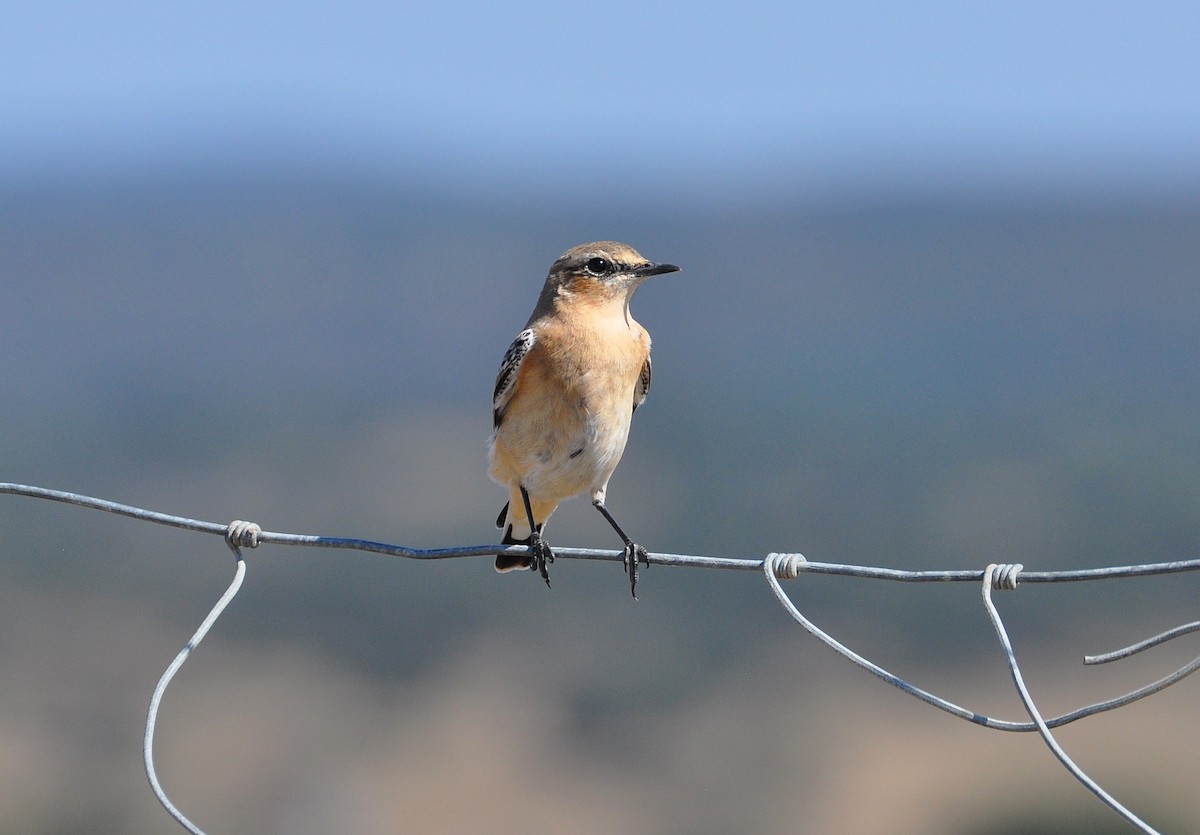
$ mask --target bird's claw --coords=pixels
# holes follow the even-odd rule
[[[631,594],[636,601],[636,586],[638,579],[638,562],[648,567],[650,565],[648,552],[645,548],[630,541],[624,548],[624,569],[629,576],[630,582]]]
[[[531,537],[530,544],[532,555],[531,569],[537,571],[549,589],[550,585],[548,573],[548,564],[554,563],[555,557],[549,544],[539,535],[535,533]]]

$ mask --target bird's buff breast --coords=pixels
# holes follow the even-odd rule
[[[629,432],[634,381],[621,379],[630,375],[594,375],[585,373],[576,377],[578,385],[567,392],[536,384],[537,371],[531,372],[513,398],[524,398],[517,408],[511,409],[492,439],[490,453],[490,477],[507,486],[524,485],[531,495],[559,500],[606,485],[624,451]],[[604,386],[597,382],[605,376],[616,385]]]

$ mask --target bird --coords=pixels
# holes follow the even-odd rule
[[[548,566],[555,556],[544,535],[546,521],[562,501],[585,492],[624,543],[624,565],[635,601],[639,562],[649,566],[648,552],[629,537],[606,507],[607,486],[624,452],[633,414],[645,400],[651,385],[650,335],[630,314],[630,300],[641,283],[650,277],[680,271],[678,265],[650,262],[629,245],[613,241],[599,241],[572,247],[553,262],[529,320],[505,353],[496,378],[493,396],[493,428],[488,448],[489,478],[508,489],[510,495],[495,524],[505,532],[501,543],[530,545],[529,554],[497,554],[495,568],[500,573],[526,568],[535,570],[549,587]]]

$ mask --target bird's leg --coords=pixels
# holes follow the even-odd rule
[[[550,585],[547,565],[554,562],[554,555],[549,545],[542,537],[542,525],[535,524],[530,499],[526,489],[523,485],[519,487],[530,528],[530,545],[532,557],[531,569],[538,571],[548,588]]]
[[[602,496],[593,498],[593,504],[596,508],[605,518],[625,543],[624,554],[624,569],[629,576],[632,596],[636,600],[636,586],[638,578],[638,562],[649,566],[648,552],[645,548],[637,544],[626,534],[606,507]]]

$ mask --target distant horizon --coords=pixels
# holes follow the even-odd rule
[[[888,173],[789,170],[775,176],[692,182],[669,174],[647,182],[637,198],[625,201],[629,211],[636,214],[679,204],[713,208],[726,204],[745,210],[791,205],[827,209],[901,205],[1095,206],[1200,204],[1200,154],[1196,171],[1127,172],[1125,176],[1100,178],[1078,170],[1050,175],[1035,168],[978,175],[973,172],[925,171],[912,166]],[[579,195],[588,193],[587,173],[575,170],[530,179],[508,169],[476,177],[464,170],[448,174],[446,168],[430,165],[391,166],[379,163],[357,167],[301,156],[269,157],[249,154],[221,159],[175,158],[117,164],[29,166],[19,171],[0,169],[0,202],[57,194],[233,191],[242,192],[290,190],[411,195],[447,204],[490,206],[517,203],[525,210],[540,202],[548,206],[579,205]],[[604,209],[616,208],[625,200],[623,194],[590,194],[583,203]]]

